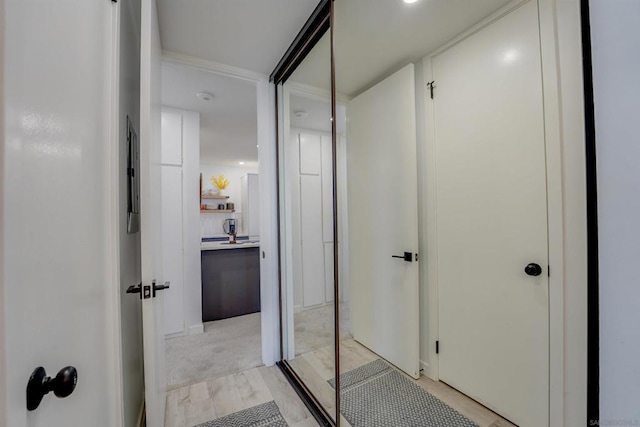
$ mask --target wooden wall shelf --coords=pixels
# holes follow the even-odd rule
[[[233,213],[236,211],[234,210],[228,210],[210,209],[201,209],[201,213]]]
[[[206,196],[202,195],[201,198],[202,199],[227,199],[230,197],[228,196],[219,196],[215,195],[211,196]]]

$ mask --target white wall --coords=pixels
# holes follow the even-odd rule
[[[206,237],[222,237],[226,236],[223,231],[223,223],[226,218],[236,218],[238,223],[238,228],[241,234],[246,234],[242,224],[241,207],[241,177],[249,173],[258,173],[258,168],[241,166],[233,167],[211,164],[200,164],[200,171],[202,174],[203,192],[216,187],[211,183],[210,177],[222,174],[231,182],[224,193],[230,197],[226,200],[206,199],[202,202],[206,204],[216,205],[222,203],[231,202],[235,204],[235,214],[208,213],[200,213],[201,236]]]
[[[640,336],[638,330],[640,323],[640,286],[638,271],[638,262],[640,258],[640,131],[637,124],[640,113],[640,86],[637,81],[640,74],[640,3],[636,0],[590,0],[597,152],[600,291],[600,420],[630,420],[640,423]]]
[[[138,421],[144,399],[144,381],[142,345],[142,328],[141,307],[139,298],[135,295],[125,293],[127,287],[140,283],[140,233],[127,234],[127,116],[129,116],[138,135],[140,131],[140,50],[139,46],[140,34],[140,0],[134,0],[121,3],[120,12],[120,44],[119,133],[118,137],[119,175],[119,208],[118,216],[120,263],[120,307],[122,370],[122,391],[124,426],[135,426]]]

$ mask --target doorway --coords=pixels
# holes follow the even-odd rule
[[[172,285],[165,295],[165,323],[167,386],[170,398],[181,389],[253,369],[262,365],[260,278],[260,214],[257,121],[257,96],[255,84],[243,80],[164,61],[162,67],[162,182],[163,274]]]

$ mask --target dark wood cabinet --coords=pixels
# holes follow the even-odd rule
[[[260,270],[259,247],[244,248],[217,250],[201,250],[202,272],[202,310],[203,322],[223,319],[253,313],[260,311]]]

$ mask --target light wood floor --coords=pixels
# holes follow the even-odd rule
[[[278,368],[264,366],[239,373],[177,389],[168,392],[167,399],[165,427],[190,427],[274,400],[280,411],[290,427],[316,427],[317,423]],[[335,391],[326,381],[334,377],[333,356],[333,346],[328,346],[300,355],[289,362],[320,402],[331,413],[335,413]],[[516,427],[488,409],[442,382],[435,382],[423,376],[417,381],[406,376],[418,385],[481,427]],[[352,339],[341,340],[341,373],[355,369],[380,357]],[[341,416],[341,427],[351,427],[349,423]]]
[[[281,413],[290,427],[318,427],[317,423],[278,368],[264,366],[217,379],[180,388],[168,392],[165,421],[165,427],[190,427],[234,413],[266,402],[273,401],[277,404]]]

